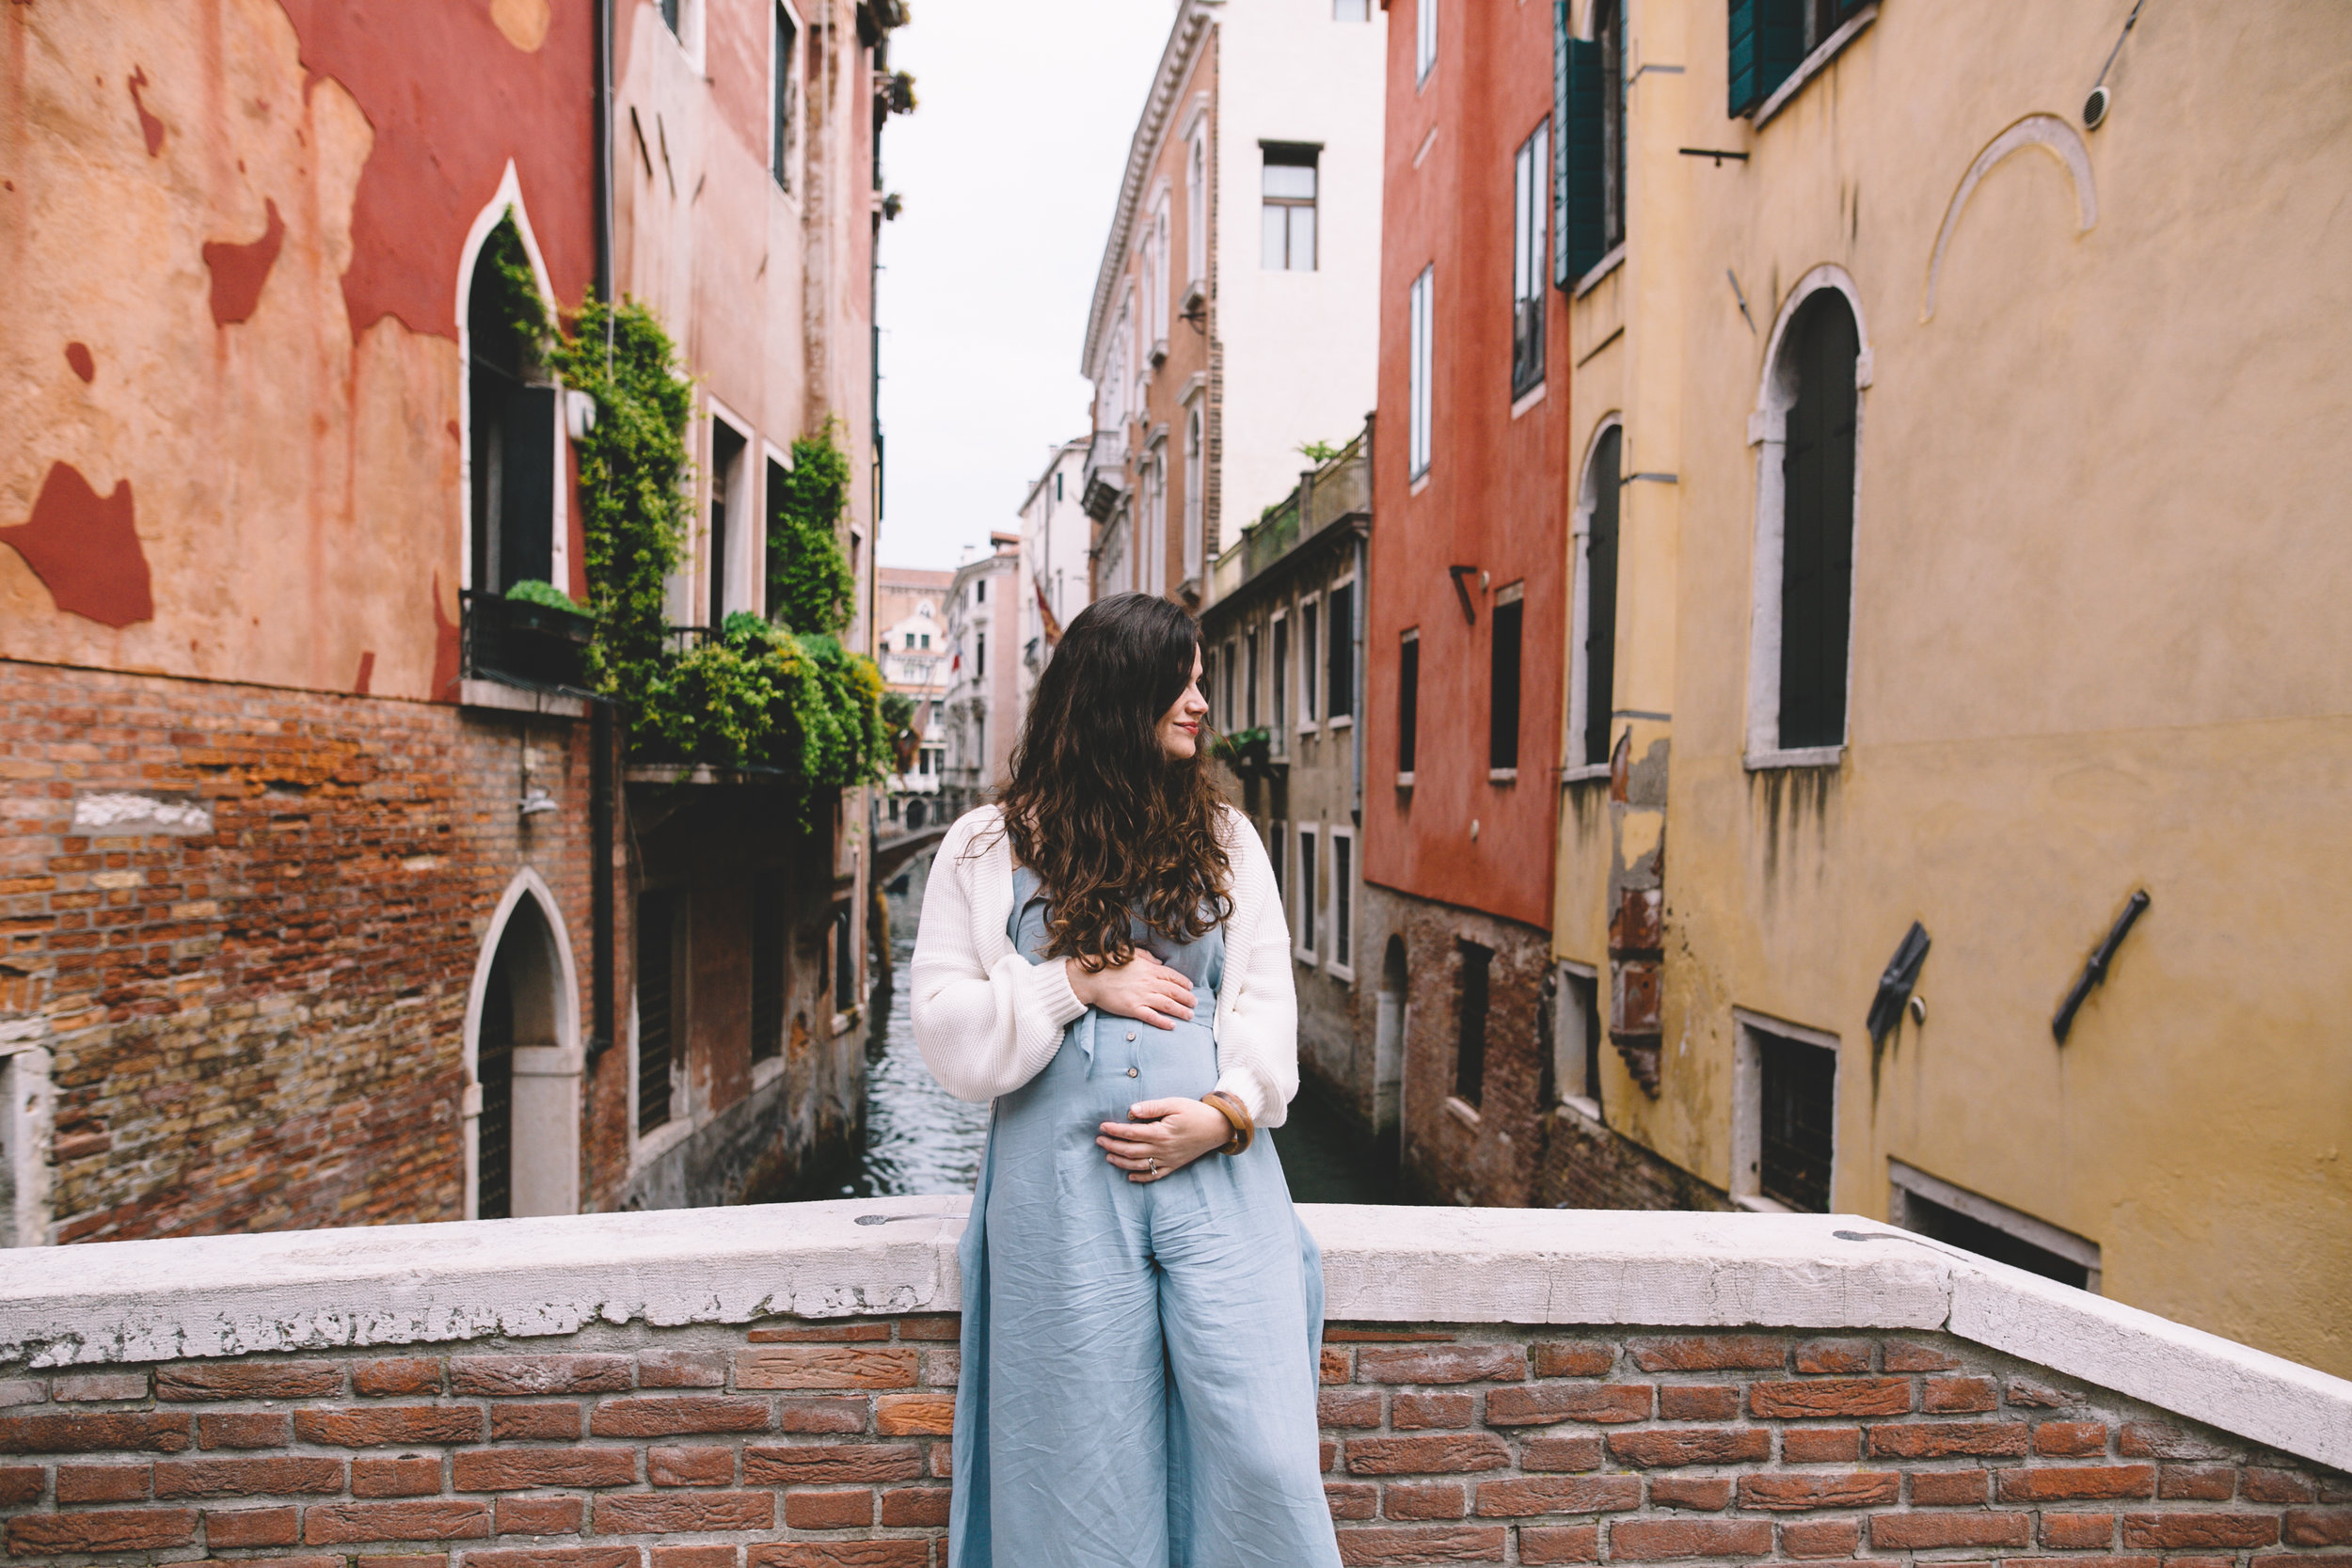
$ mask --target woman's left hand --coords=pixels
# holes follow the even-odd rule
[[[1195,1099],[1170,1098],[1137,1102],[1130,1107],[1131,1122],[1104,1122],[1096,1143],[1106,1151],[1109,1164],[1128,1173],[1130,1181],[1146,1182],[1158,1180],[1226,1144],[1232,1136],[1232,1126],[1219,1111]]]

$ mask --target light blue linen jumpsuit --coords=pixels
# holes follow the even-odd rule
[[[1340,1558],[1321,1479],[1317,1397],[1323,1294],[1319,1251],[1296,1217],[1275,1149],[1263,1135],[1238,1157],[1212,1153],[1154,1182],[1131,1183],[1093,1139],[1141,1100],[1205,1094],[1218,1078],[1211,1020],[1224,960],[1222,927],[1189,944],[1171,944],[1136,920],[1134,941],[1191,980],[1198,1019],[1168,1030],[1091,1009],[1070,1024],[1053,1059],[1030,1083],[997,1099],[961,1256],[964,1311],[954,1437],[949,1568],[1336,1568]],[[1009,938],[1032,963],[1044,961],[1047,908],[1032,870],[1017,866]]]

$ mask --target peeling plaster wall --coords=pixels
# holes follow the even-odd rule
[[[17,293],[0,329],[0,532],[29,518],[52,466],[64,463],[101,497],[128,483],[137,548],[81,561],[110,578],[144,566],[152,582],[151,612],[133,619],[62,607],[37,551],[0,549],[0,657],[444,701],[434,680],[453,657],[463,519],[455,312],[464,239],[512,158],[560,300],[576,302],[588,279],[590,39],[585,8],[507,0],[499,7],[342,8],[308,0],[220,0],[179,6],[151,1],[121,8],[12,7],[1,22],[10,66],[0,81],[0,243]]]

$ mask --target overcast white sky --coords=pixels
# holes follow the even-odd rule
[[[1174,13],[1173,0],[913,0],[911,24],[892,37],[891,65],[914,74],[918,111],[890,120],[882,146],[885,188],[904,197],[902,216],[882,226],[878,308],[881,334],[881,416],[886,437],[885,507],[877,560],[888,565],[953,566],[960,547],[1017,525],[1017,510],[1053,446],[1086,432],[1089,387],[1077,371],[1089,305],[1136,121]]]

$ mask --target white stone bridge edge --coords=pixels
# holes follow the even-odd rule
[[[969,1200],[960,1195],[99,1243],[0,1252],[0,1360],[41,1368],[568,1334],[593,1323],[739,1323],[781,1313],[811,1317],[958,1310],[956,1247]],[[2352,1382],[1856,1216],[1311,1206],[1299,1211],[1323,1248],[1330,1319],[1356,1322],[1942,1331],[2314,1462],[2352,1470]]]

